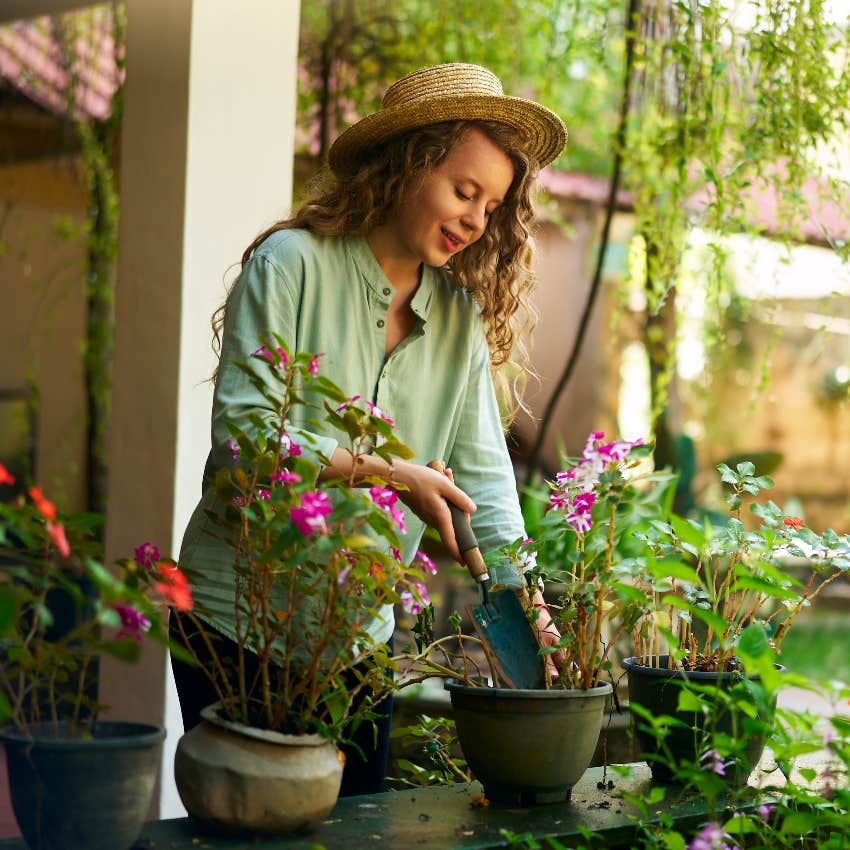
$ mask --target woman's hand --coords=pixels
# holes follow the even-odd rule
[[[474,512],[477,508],[468,495],[454,484],[451,470],[440,471],[431,467],[398,460],[394,462],[393,483],[399,485],[398,492],[399,498],[424,522],[438,532],[444,545],[451,556],[459,563],[465,563],[457,545],[447,501],[451,502],[467,514]]]

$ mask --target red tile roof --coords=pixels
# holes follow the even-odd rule
[[[113,96],[123,80],[123,72],[116,60],[111,7],[100,8],[66,14],[64,18],[73,37],[70,53],[70,74],[50,17],[17,22],[0,28],[0,76],[10,85],[44,108],[63,115],[71,111],[79,117],[102,120],[109,117]],[[73,78],[76,82],[72,99],[69,91]]]

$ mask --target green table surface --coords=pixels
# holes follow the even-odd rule
[[[606,777],[615,783],[613,789],[598,789],[603,768],[590,768],[573,790],[571,802],[525,807],[480,806],[481,786],[476,782],[388,792],[381,794],[340,799],[328,819],[310,834],[268,838],[228,838],[206,835],[187,818],[148,822],[134,850],[235,850],[240,847],[255,850],[358,850],[362,848],[385,848],[389,850],[474,850],[510,846],[510,841],[499,832],[504,829],[516,834],[530,834],[537,839],[552,835],[569,848],[580,835],[580,827],[600,834],[600,845],[629,846],[638,816],[636,810],[619,796],[622,791],[645,798],[653,785],[647,765],[641,762],[630,765],[625,777],[609,769]],[[693,795],[678,795],[670,789],[665,802],[656,806],[680,824],[689,820],[695,827],[707,819],[709,813],[705,800]],[[0,850],[26,850],[22,839],[0,841]]]

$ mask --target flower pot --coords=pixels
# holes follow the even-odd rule
[[[470,769],[483,786],[485,795],[491,802],[511,804],[562,802],[569,799],[572,787],[581,777],[591,761],[599,737],[606,699],[613,690],[607,683],[588,690],[541,689],[537,690],[471,687],[449,679],[445,688],[450,692],[459,743]]]
[[[202,722],[180,738],[175,758],[175,778],[179,794],[190,815],[213,832],[279,834],[311,829],[329,814],[337,801],[342,777],[343,756],[331,742],[319,735],[288,735],[231,722],[219,716],[217,703],[202,710]]]
[[[689,681],[699,685],[712,685],[728,690],[742,678],[739,673],[723,672],[684,671],[668,668],[668,655],[658,655],[658,666],[643,666],[634,657],[625,659],[622,664],[628,675],[629,702],[637,704],[648,710],[654,717],[668,715],[682,722],[685,726],[671,726],[662,748],[654,736],[643,730],[641,719],[632,713],[632,724],[639,750],[635,757],[646,759],[655,780],[668,783],[674,779],[674,768],[667,762],[672,760],[673,765],[699,765],[707,747],[704,743],[706,730],[710,728],[727,735],[746,736],[749,741],[738,763],[727,767],[728,776],[745,782],[760,759],[764,748],[765,736],[763,729],[772,721],[774,704],[769,717],[758,716],[757,720],[761,730],[747,729],[748,721],[741,713],[723,709],[706,715],[678,710],[678,699],[684,682]]]
[[[33,737],[27,737],[7,728],[0,733],[5,749],[13,809],[21,832],[30,850],[128,850],[138,838],[149,810],[160,761],[161,744],[166,734],[162,727],[128,722],[98,722],[93,726],[90,737],[67,737],[67,724],[45,724],[33,730]]]

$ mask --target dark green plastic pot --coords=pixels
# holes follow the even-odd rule
[[[51,723],[33,730],[33,737],[27,737],[7,728],[0,733],[5,749],[13,809],[21,832],[30,850],[128,850],[137,840],[149,810],[159,766],[161,747],[166,731],[160,726],[123,722],[99,722],[94,725],[91,738],[66,737],[67,726],[60,723],[56,731]]]
[[[674,767],[705,764],[703,760],[707,729],[748,739],[748,743],[737,762],[727,767],[727,774],[738,781],[746,782],[753,768],[758,764],[764,748],[765,738],[764,730],[772,723],[774,704],[769,717],[758,717],[754,724],[739,712],[727,711],[725,706],[706,715],[678,710],[678,700],[683,684],[690,682],[703,686],[712,685],[727,691],[742,678],[740,673],[724,672],[683,671],[669,668],[669,656],[659,654],[657,666],[641,665],[635,657],[625,659],[622,664],[628,675],[629,702],[644,707],[655,717],[668,715],[682,722],[685,726],[671,726],[663,747],[653,735],[642,728],[646,724],[632,712],[632,726],[639,751],[635,756],[648,762],[654,779],[661,782],[672,782],[675,774]]]
[[[543,689],[537,690],[473,687],[448,679],[446,689],[450,692],[459,743],[470,769],[483,786],[485,795],[491,802],[507,804],[531,804],[569,801],[571,788],[581,777],[590,763],[598,741],[607,697],[612,693],[612,686],[607,683],[588,690]]]

